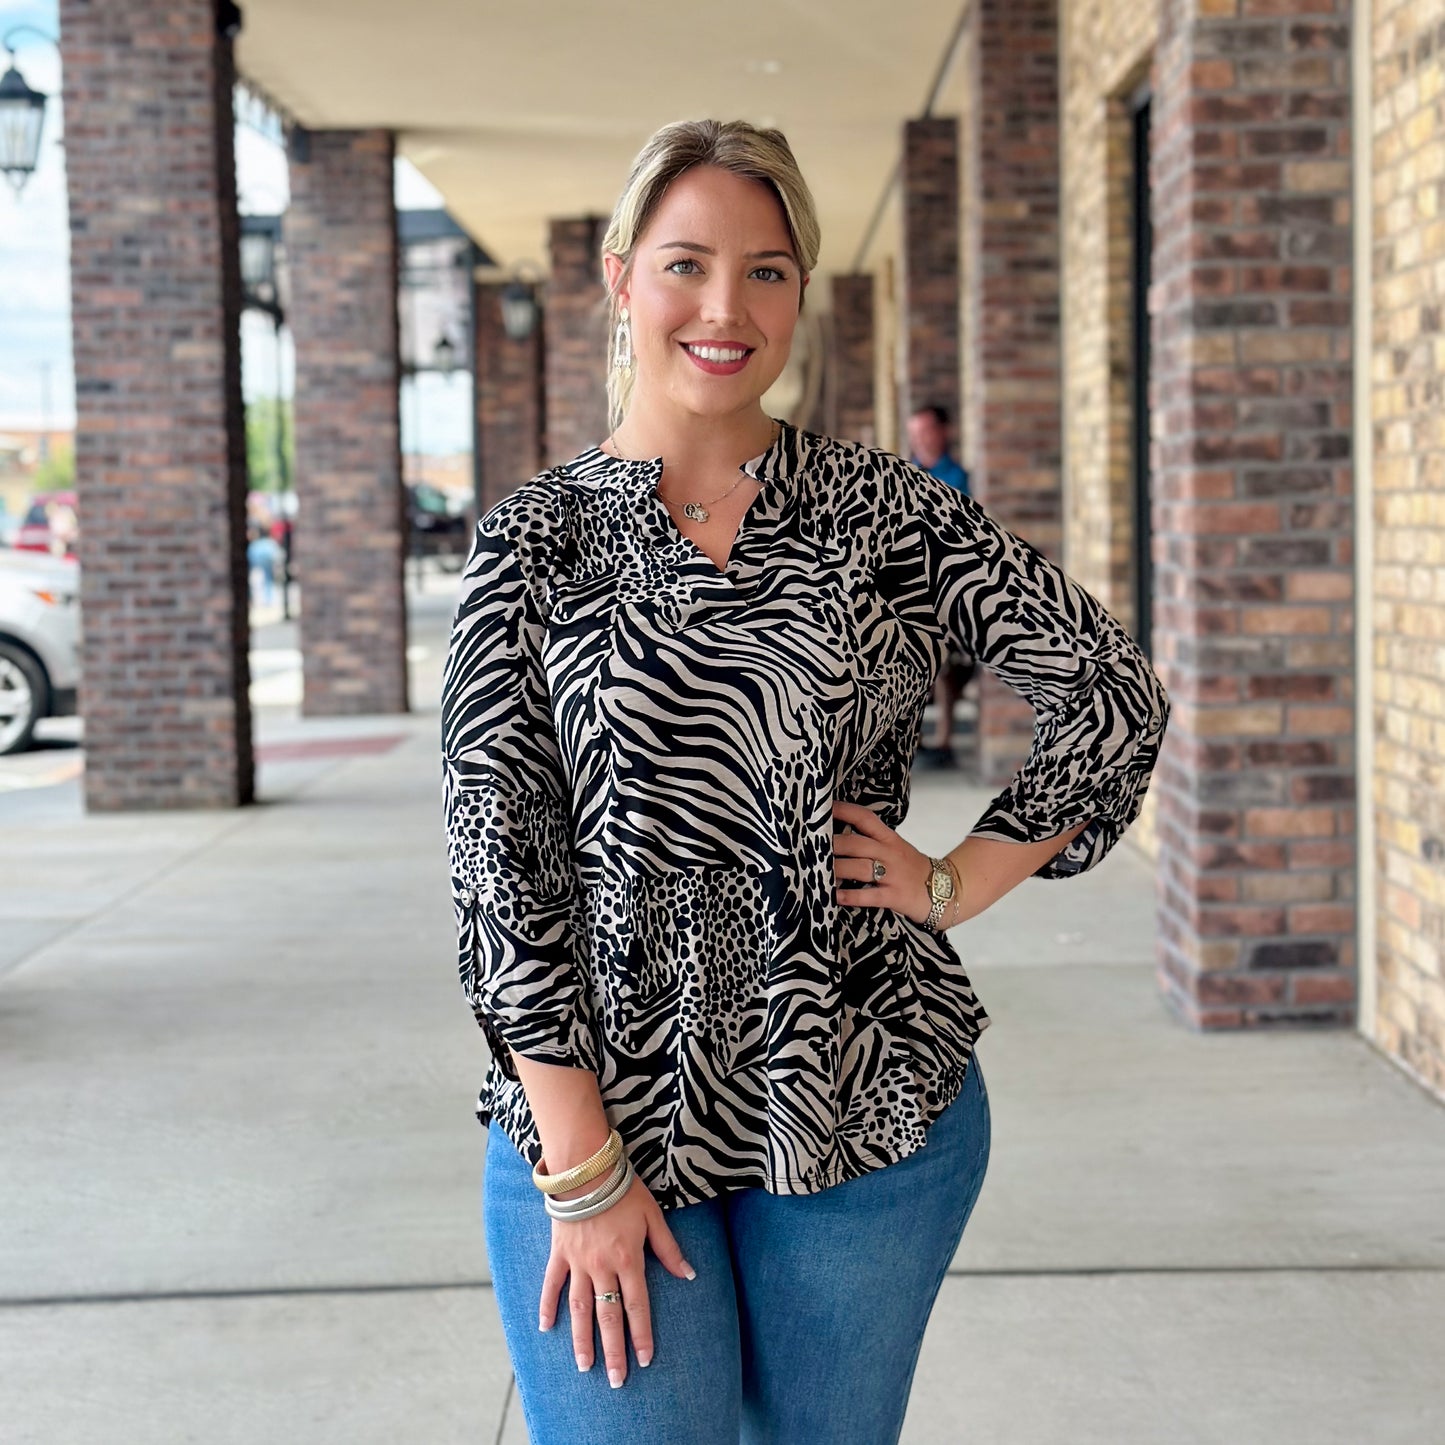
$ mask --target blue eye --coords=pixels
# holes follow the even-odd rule
[[[672,276],[701,276],[701,269],[691,256],[683,256],[661,268],[667,272],[672,272]],[[770,286],[775,286],[782,280],[788,280],[788,274],[774,266],[755,266],[752,275],[761,277]],[[693,268],[679,273],[678,266],[690,266]]]

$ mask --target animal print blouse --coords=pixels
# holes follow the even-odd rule
[[[895,1161],[923,1145],[927,1126],[957,1094],[986,1016],[950,941],[890,909],[839,907],[833,877],[834,798],[864,804],[897,829],[907,814],[911,763],[931,685],[952,640],[1029,700],[1037,714],[1031,755],[972,830],[991,840],[1040,841],[1092,820],[1037,876],[1063,879],[1097,864],[1137,815],[1163,735],[1169,702],[1143,653],[1095,599],[968,497],[890,453],[812,434],[784,423],[772,446],[744,467],[760,484],[723,571],[678,530],[654,491],[662,460],[620,461],[595,447],[533,479],[481,517],[454,622],[442,697],[446,818],[463,987],[490,1046],[491,1065],[477,1104],[535,1163],[541,1146],[510,1055],[595,1071],[607,1111],[642,1178],[665,1209],[749,1185],[784,1194],[810,1193]]]

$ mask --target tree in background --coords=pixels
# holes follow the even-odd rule
[[[32,486],[35,493],[47,493],[74,489],[75,482],[75,468],[73,447],[61,444],[54,444],[48,455],[38,463],[33,474]]]
[[[278,403],[274,397],[253,399],[246,407],[247,465],[250,491],[270,492],[289,490],[294,472],[294,430],[291,402]],[[282,456],[278,457],[278,423],[281,430]]]

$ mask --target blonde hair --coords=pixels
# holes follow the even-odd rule
[[[676,122],[660,128],[637,155],[603,237],[602,252],[616,255],[625,263],[606,299],[608,320],[607,381],[609,428],[618,426],[627,410],[633,389],[634,369],[616,366],[616,332],[621,306],[616,293],[630,277],[636,243],[654,216],[669,185],[687,169],[709,164],[769,186],[779,200],[792,246],[804,276],[817,265],[821,236],[815,202],[783,133],[776,129],[760,129],[744,121],[697,120]],[[800,280],[799,310],[803,306]]]

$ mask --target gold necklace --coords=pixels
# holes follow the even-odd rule
[[[755,480],[740,466],[738,479],[722,494],[706,503],[690,502],[679,504],[663,496],[660,491],[655,493],[665,506],[674,509],[680,508],[685,516],[692,520],[704,523],[710,520],[710,508],[730,496],[744,480]],[[772,436],[764,451],[771,448],[780,433],[780,427],[775,421]],[[606,441],[615,447],[615,438],[610,434]],[[621,456],[619,451],[619,459],[628,460],[638,460]]]
[[[710,519],[710,513],[708,509],[732,494],[743,481],[749,479],[748,474],[740,469],[739,477],[728,490],[707,504],[691,502],[681,504],[681,509],[684,515],[693,520],[705,523]],[[676,509],[679,504],[668,499],[659,492],[655,494],[670,508]]]

